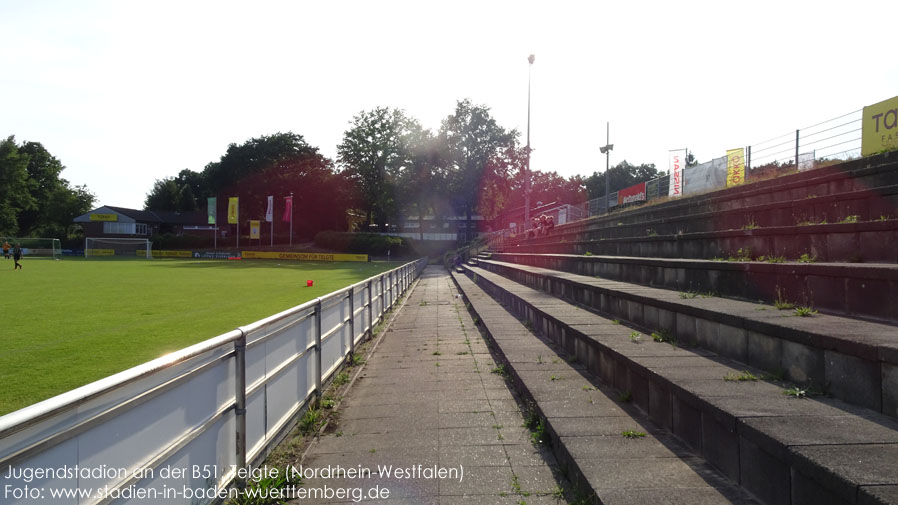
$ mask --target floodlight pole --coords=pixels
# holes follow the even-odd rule
[[[613,146],[610,142],[610,123],[606,122],[606,145],[600,148],[600,152],[606,154],[605,190],[605,214],[608,214],[610,207],[609,197],[610,179],[609,171],[610,167],[610,152],[613,148]]]
[[[523,229],[526,231],[530,225],[530,193],[531,189],[530,162],[530,153],[531,149],[530,142],[530,111],[531,81],[532,65],[535,59],[535,55],[531,54],[528,58],[529,65],[528,68],[528,96],[527,119],[527,134],[526,157],[526,165],[524,177],[524,205],[525,207]]]

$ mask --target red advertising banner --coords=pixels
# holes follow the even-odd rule
[[[646,201],[646,183],[644,182],[618,191],[618,204],[622,205],[639,201]]]

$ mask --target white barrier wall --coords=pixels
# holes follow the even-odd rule
[[[280,433],[286,429],[342,363],[423,269],[427,260],[418,260],[354,285],[174,353],[1,417],[0,422],[0,504],[26,504],[165,503],[197,504],[213,501],[210,493],[225,489],[234,479],[234,470],[261,457]]]

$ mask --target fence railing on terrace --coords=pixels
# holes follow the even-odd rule
[[[861,125],[863,108],[855,111],[745,147],[746,183],[815,168],[832,161],[853,159],[861,156]],[[608,205],[604,196],[590,200],[582,204],[571,206],[578,211],[572,212],[568,222],[603,215],[620,208],[640,205],[655,200],[669,196],[670,174],[646,181],[646,201],[618,206],[618,190],[608,194]],[[726,187],[727,156],[723,156],[701,164],[683,168],[683,195],[697,194]],[[489,234],[488,240],[492,246],[498,241],[506,241],[511,235],[510,230],[498,230]]]
[[[203,342],[1,417],[0,431],[0,489],[13,490],[0,503],[20,504],[40,502],[90,504],[120,502],[126,491],[137,489],[153,502],[193,504],[213,501],[198,493],[224,489],[235,480],[236,470],[265,457],[271,446],[287,430],[354,350],[419,274],[427,260],[421,259]],[[16,472],[53,469],[26,482],[15,477]],[[161,475],[165,468],[185,471],[184,475]],[[59,472],[88,470],[86,475]],[[29,493],[39,489],[41,499]],[[62,493],[56,500],[50,493]]]

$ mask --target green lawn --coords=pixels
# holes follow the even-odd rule
[[[13,271],[13,261],[0,258],[0,387],[0,415],[26,406],[268,316],[400,265],[396,263],[293,262],[272,260],[234,261],[71,259],[60,260],[24,259],[22,270]],[[305,287],[308,279],[315,281],[312,288]]]

